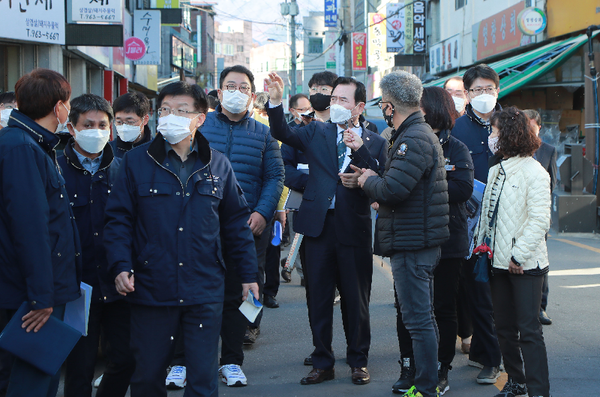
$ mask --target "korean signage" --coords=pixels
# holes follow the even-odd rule
[[[123,7],[123,0],[71,0],[71,22],[95,22],[118,23],[122,23]]]
[[[367,70],[367,33],[355,32],[352,35],[352,69],[356,71],[363,71]]]
[[[20,40],[65,45],[65,4],[63,1],[41,0],[0,0],[0,15],[2,15],[2,23],[0,23],[0,37]]]
[[[461,54],[461,40],[460,33],[456,35],[430,47],[429,55],[430,67],[430,73],[435,74],[458,67],[459,65]]]
[[[337,67],[336,58],[337,50],[336,45],[331,45],[336,43],[338,36],[338,32],[331,32],[327,31],[329,32],[325,32],[325,39],[324,46],[327,50],[325,54],[325,65],[327,70],[331,70],[335,71]]]
[[[378,66],[383,60],[386,53],[386,24],[385,15],[377,13],[368,13],[368,27],[368,65],[372,67]]]
[[[486,58],[520,46],[523,35],[517,25],[517,17],[524,8],[524,2],[520,2],[515,5],[503,11],[481,21],[473,26],[472,33],[474,38],[473,45],[473,61]]]
[[[546,27],[546,17],[544,13],[541,9],[537,8],[526,8],[519,14],[518,19],[518,25],[521,31],[526,35],[536,35],[543,32]]]
[[[337,0],[324,0],[324,19],[325,27],[337,27],[338,15]]]
[[[125,41],[124,46],[124,50],[125,57],[131,60],[137,61],[144,57],[146,49],[144,42],[140,39],[136,37],[130,37]]]
[[[405,47],[405,31],[404,33],[405,26],[404,3],[389,3],[386,7],[386,14],[387,18],[386,29],[386,44],[387,52],[398,53],[404,53]]]
[[[413,25],[412,44],[413,54],[422,54],[426,53],[427,46],[426,41],[426,5],[425,1],[414,1],[412,5],[412,19]]]
[[[165,8],[169,9],[172,8],[177,9],[175,8],[180,8],[179,0],[151,0],[151,8]]]
[[[161,20],[161,12],[158,10],[134,10],[134,37],[141,39],[145,46],[145,51],[143,57],[135,61],[135,65],[159,65],[161,62],[161,28],[160,24]]]

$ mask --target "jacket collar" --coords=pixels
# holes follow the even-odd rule
[[[501,161],[500,164],[503,169],[507,175],[516,173],[518,171],[523,167],[526,162],[533,158],[529,156],[515,156]]]
[[[471,104],[467,104],[465,110],[466,108],[465,114],[474,122],[482,126],[488,126],[488,124],[486,124],[475,114]],[[501,105],[497,102],[493,112],[501,111],[502,109]]]
[[[406,119],[404,121],[400,126],[397,131],[393,131],[392,136],[390,140],[390,146],[391,148],[398,139],[408,128],[414,124],[421,123],[425,123],[423,114],[420,110],[413,113]]]
[[[447,143],[450,139],[451,134],[451,130],[442,130],[435,134],[438,136],[441,147],[442,146]]]
[[[66,145],[64,149],[64,155],[66,158],[68,163],[80,170],[84,170],[84,168],[81,164],[77,155],[74,148],[74,140],[75,139],[71,138]],[[103,170],[109,167],[112,163],[114,158],[114,154],[111,146],[108,142],[103,149],[102,161],[98,170],[99,171]]]
[[[142,139],[138,142],[126,142],[122,140],[117,133],[117,141],[116,145],[117,149],[126,152],[136,147],[151,141],[151,132],[149,127],[146,124],[144,127]]]
[[[167,155],[164,142],[166,141],[162,135],[158,132],[148,148],[147,152],[154,160],[160,164],[162,164]],[[208,140],[201,134],[199,128],[195,135],[195,143],[197,146],[199,158],[203,164],[208,165],[211,160],[211,151]]]
[[[222,111],[222,106],[219,104],[215,110],[216,114],[217,112],[217,117],[222,121],[229,123],[235,124],[237,123],[241,123],[249,119],[251,114],[248,110],[246,113],[244,117],[240,120],[235,122],[230,120]]]
[[[11,113],[7,127],[14,127],[26,131],[49,155],[53,151],[60,141],[59,137],[37,123],[27,116],[16,109],[14,109]]]

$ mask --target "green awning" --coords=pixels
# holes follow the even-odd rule
[[[586,34],[564,40],[551,43],[530,51],[489,64],[500,76],[500,88],[499,99],[521,88],[525,85],[560,66],[569,59],[571,55],[587,42],[587,36]],[[457,76],[462,76],[467,70],[466,68],[458,73],[451,74],[425,84],[423,86],[442,86],[447,79]],[[592,36],[596,36],[600,31],[595,31]]]

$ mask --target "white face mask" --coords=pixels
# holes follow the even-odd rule
[[[100,153],[108,142],[110,135],[110,130],[93,129],[89,129],[78,131],[73,127],[75,134],[74,139],[83,150],[88,153],[95,154]]]
[[[497,147],[498,142],[499,138],[498,136],[493,137],[489,136],[488,139],[488,146],[490,150],[493,154],[496,154],[498,150]]]
[[[193,119],[190,119],[186,117],[169,114],[168,116],[160,117],[157,129],[170,144],[177,144],[187,137],[191,135],[190,126]]]
[[[116,127],[118,136],[122,141],[127,142],[132,142],[136,140],[140,136],[142,131],[141,126],[137,126],[133,125],[124,124],[122,125],[117,125]]]
[[[7,127],[10,115],[11,114],[13,109],[4,109],[1,111],[0,124],[3,127]]]
[[[493,110],[497,103],[497,99],[495,96],[488,94],[482,94],[472,99],[471,100],[471,104],[473,108],[480,113],[485,114],[489,113]]]
[[[59,133],[65,129],[68,123],[69,118],[70,110],[66,108],[66,107],[61,101],[61,105],[67,110],[67,117],[65,122],[63,123],[60,122],[58,115],[57,114],[57,119],[58,123],[55,133]]]
[[[453,102],[454,100],[456,110],[458,113],[462,113],[462,112],[465,108],[466,104],[466,100],[462,98],[458,97],[452,96]]]
[[[238,90],[231,92],[226,89],[223,93],[223,100],[221,104],[225,109],[233,114],[239,114],[247,111],[247,107],[250,97],[243,93]]]
[[[330,119],[332,123],[338,124],[342,124],[348,122],[352,117],[352,110],[346,108],[338,104],[334,104],[330,106]]]

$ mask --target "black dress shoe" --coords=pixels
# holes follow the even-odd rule
[[[546,325],[550,325],[552,324],[552,320],[549,317],[545,311],[546,310],[541,310],[539,314],[539,320],[541,324]]]
[[[291,272],[290,272],[285,268],[284,267],[281,271],[281,276],[284,282],[287,283],[291,282]]]
[[[309,356],[305,358],[303,364],[306,366],[312,366],[313,364],[312,359],[312,355],[309,355]]]
[[[334,369],[332,368],[328,370],[317,369],[315,368],[305,377],[299,382],[303,385],[317,384],[329,380],[333,380],[335,377]]]
[[[247,327],[243,342],[244,345],[251,345],[255,343],[260,333],[260,328],[256,327]]]
[[[268,308],[279,308],[279,305],[275,297],[268,295],[264,295],[263,304],[265,306]]]
[[[365,367],[352,367],[352,382],[357,385],[364,385],[369,383],[370,381],[370,376],[367,368]]]

